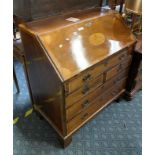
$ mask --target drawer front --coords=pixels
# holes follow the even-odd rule
[[[73,79],[69,81],[65,84],[65,89],[67,94],[68,94],[81,87],[84,83],[92,80],[101,74],[106,70],[109,69],[117,64],[118,64],[128,57],[130,53],[129,52],[127,49],[124,49],[124,50],[120,52],[116,55],[112,56],[113,57],[106,59],[108,60],[105,60],[101,63],[92,67],[80,75],[79,75]]]
[[[86,82],[82,85],[84,86],[80,88],[67,96],[66,97],[65,99],[66,107],[69,107],[70,106],[79,100],[83,97],[91,92],[96,88],[101,85],[102,85],[105,80],[105,75],[101,75],[99,76],[93,80],[89,82]]]
[[[106,80],[109,80],[110,79],[119,73],[130,65],[131,61],[131,56],[130,56],[126,59],[124,59],[126,60],[121,63],[117,65],[111,69],[107,71],[106,76]]]
[[[66,117],[67,121],[71,120],[72,118],[92,104],[93,100],[95,99],[104,92],[106,93],[108,90],[109,89],[115,84],[117,84],[121,80],[126,77],[127,77],[128,71],[128,69],[127,69],[123,71],[118,75],[119,76],[114,77],[98,88],[96,89],[91,93],[87,95],[79,101],[75,103],[70,107],[66,110]]]
[[[116,85],[106,93],[98,97],[93,103],[93,104],[83,111],[78,115],[71,120],[71,121],[67,123],[67,132],[68,134],[77,128],[78,128],[88,120],[89,120],[89,118],[93,116],[94,113],[98,111],[98,110],[104,106],[105,106],[105,104],[116,96],[125,88],[126,79],[127,78],[123,79],[120,83]]]

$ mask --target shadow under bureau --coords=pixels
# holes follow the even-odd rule
[[[120,15],[114,11],[95,8],[96,9],[91,9],[80,12],[76,12],[55,17],[50,17],[20,25],[20,30],[25,52],[28,75],[33,96],[33,107],[38,112],[49,122],[59,135],[65,147],[71,142],[71,137],[74,132],[87,122],[107,105],[124,93],[128,72],[132,57],[132,53],[136,40],[132,33],[130,31],[125,25]]]

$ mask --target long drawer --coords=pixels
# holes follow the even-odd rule
[[[109,69],[117,64],[121,63],[124,60],[128,57],[130,53],[128,49],[129,48],[127,48],[123,50],[117,54],[105,60],[99,64],[95,65],[96,66],[92,67],[84,72],[85,73],[82,73],[76,77],[72,79],[65,83],[65,89],[67,94],[68,94],[81,87],[85,82],[90,81],[97,77],[97,76],[101,74],[108,69]]]
[[[124,79],[120,82],[112,87],[112,89],[111,89],[106,93],[105,93],[97,98],[90,107],[89,107],[83,111],[78,115],[71,120],[71,121],[67,123],[67,132],[68,134],[74,130],[77,129],[88,120],[92,117],[94,113],[95,113],[104,106],[106,105],[106,103],[112,99],[114,99],[120,92],[124,90],[126,82],[126,78]]]
[[[128,69],[126,69],[124,70],[115,77],[114,77],[110,80],[105,83],[101,86],[96,89],[92,92],[87,95],[79,101],[75,103],[70,107],[66,110],[66,117],[67,121],[68,121],[73,118],[73,117],[92,104],[92,101],[98,97],[100,95],[105,92],[115,84],[117,84],[121,80],[126,77],[127,77],[128,71]]]

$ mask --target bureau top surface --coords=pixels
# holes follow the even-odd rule
[[[106,11],[102,9],[98,8],[97,9],[93,9],[81,12],[71,14],[67,14],[62,16],[53,17],[29,23],[27,23],[26,29],[32,32],[37,36],[40,43],[44,48],[49,56],[52,60],[58,71],[63,80],[66,80],[71,78],[75,75],[90,67],[99,62],[119,51],[124,48],[131,45],[135,42],[135,38],[129,29],[125,25],[121,17],[118,13],[111,11]],[[69,18],[71,19],[71,21],[65,20]]]

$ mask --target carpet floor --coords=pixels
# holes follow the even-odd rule
[[[33,111],[31,111],[32,106],[31,105],[24,74],[22,65],[14,60],[14,62],[20,89],[20,93],[17,95],[15,85],[13,91],[14,101],[13,105],[14,119],[15,120],[13,128],[13,151],[14,155],[141,155],[142,147],[142,115],[142,93],[140,90],[132,101],[128,102],[122,99],[119,103],[115,102],[111,103],[108,107],[104,109],[90,121],[82,127],[74,134],[72,138],[72,142],[67,148],[63,149],[60,144],[58,140],[57,135],[53,128],[44,120],[40,120]]]

